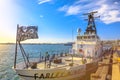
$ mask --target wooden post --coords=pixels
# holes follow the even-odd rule
[[[18,32],[19,24],[17,24],[17,29],[16,38],[16,42],[15,53],[14,66],[14,68],[16,68],[16,64],[17,56],[17,38]]]
[[[40,53],[40,57],[39,62],[41,62],[41,51]]]
[[[72,65],[73,63],[73,53],[72,55]]]
[[[74,63],[73,56],[74,58],[74,50],[72,48],[72,67]]]
[[[45,69],[46,67],[46,55],[45,57]]]

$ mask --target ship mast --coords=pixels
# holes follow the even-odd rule
[[[98,12],[99,11],[94,11],[96,12],[92,12],[83,14],[83,15],[87,15],[88,17],[88,19],[84,19],[88,21],[87,29],[86,30],[85,34],[89,34],[94,33],[96,36],[97,32],[96,27],[94,19],[97,18],[101,17],[100,16],[94,17],[94,14]]]

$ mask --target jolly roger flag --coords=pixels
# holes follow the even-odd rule
[[[29,39],[34,39],[38,38],[38,33],[37,35],[38,29],[38,27],[36,26],[26,26],[28,27],[24,26],[20,26],[19,28],[18,26],[17,33],[17,41],[20,41],[18,42],[23,41]]]

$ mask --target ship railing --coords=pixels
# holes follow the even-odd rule
[[[41,52],[40,55],[36,57],[30,56],[28,55],[27,57],[30,62],[32,61],[40,63],[38,62],[44,62],[46,60],[47,61],[52,60],[56,58],[62,57],[69,56],[68,53],[64,52],[65,53],[62,52],[58,54],[59,53],[55,54],[56,53],[49,54],[50,53],[46,52],[48,54],[44,55],[41,55]],[[58,52],[58,51],[57,50],[57,52]]]

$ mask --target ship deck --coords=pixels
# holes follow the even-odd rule
[[[45,70],[46,69],[53,69],[58,68],[56,69],[60,68],[64,68],[68,69],[72,67],[72,66],[76,67],[75,66],[83,65],[84,63],[82,58],[80,57],[73,57],[73,58],[70,56],[66,56],[62,57],[59,57],[54,59],[50,62],[48,59],[45,64],[45,60],[41,61],[40,62],[37,58],[33,60],[30,60],[30,64],[35,64],[36,64],[36,68],[34,68],[35,69]],[[18,63],[16,66],[17,69],[30,69],[34,69],[32,68],[31,67],[31,65],[28,67],[26,67],[24,62],[20,62],[22,63]],[[91,59],[86,58],[86,63],[89,63],[93,60]],[[61,61],[57,63],[56,63],[55,60]]]

